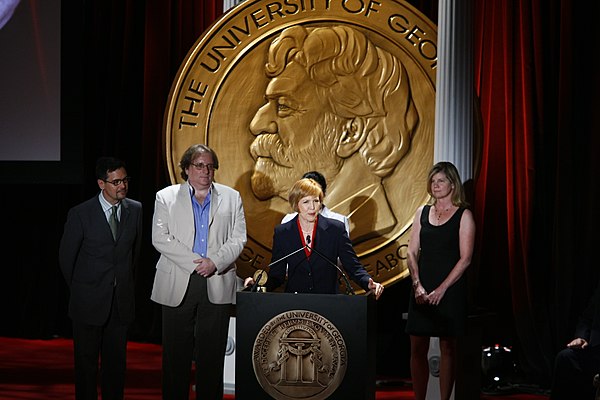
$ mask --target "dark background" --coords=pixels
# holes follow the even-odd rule
[[[484,125],[481,167],[474,181],[473,209],[477,224],[476,258],[468,272],[472,312],[491,312],[494,316],[486,321],[482,345],[500,343],[513,348],[521,379],[546,386],[551,376],[554,355],[570,338],[578,315],[598,281],[597,238],[599,185],[596,166],[600,112],[598,97],[599,75],[593,61],[598,48],[599,31],[595,28],[599,5],[559,0],[487,1],[474,3],[474,51],[475,83]],[[70,322],[66,314],[68,291],[58,268],[57,250],[68,208],[98,193],[93,171],[96,158],[109,154],[125,159],[132,179],[129,196],[145,204],[145,230],[143,262],[137,276],[137,319],[131,331],[131,340],[156,342],[160,340],[160,308],[149,300],[157,254],[150,242],[151,222],[155,192],[169,184],[162,145],[162,119],[170,85],[184,56],[203,31],[222,14],[220,0],[175,0],[169,1],[101,0],[70,2],[62,7],[61,108],[61,162],[0,162],[0,209],[2,213],[1,336],[49,339],[56,336],[70,336]],[[377,373],[381,375],[408,377],[408,343],[401,314],[406,311],[410,286],[406,279],[387,288],[378,305]],[[411,1],[415,6],[437,24],[437,1]],[[19,7],[37,2],[24,0]]]

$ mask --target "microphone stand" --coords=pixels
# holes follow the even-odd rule
[[[305,247],[313,251],[328,263],[337,269],[341,275],[344,281],[346,288],[346,295],[356,295],[351,285],[347,276],[344,272],[338,265],[330,260],[316,249],[310,246],[309,247],[310,241],[310,236],[307,236],[306,241],[306,245]]]
[[[267,268],[269,268],[274,265],[303,250],[309,246],[305,245],[298,249],[274,261],[269,264],[268,264]],[[265,271],[263,268],[255,280],[255,282],[252,286],[250,290],[250,292],[256,292],[257,290],[258,284],[263,275]]]

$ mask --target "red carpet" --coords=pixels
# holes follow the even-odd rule
[[[74,399],[72,342],[66,339],[32,340],[9,338],[0,338],[0,399],[35,399],[44,400],[51,399],[70,400]],[[157,345],[131,342],[128,347],[128,369],[125,396],[126,400],[160,400],[161,364],[161,347]],[[377,389],[376,400],[396,400],[413,399],[413,394],[409,387]],[[548,400],[547,396],[524,394],[506,396],[480,396],[486,400]],[[234,395],[226,395],[223,399],[234,400]]]

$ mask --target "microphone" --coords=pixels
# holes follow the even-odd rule
[[[269,268],[278,263],[286,259],[299,252],[304,250],[308,246],[303,246],[298,249],[268,264],[267,268]],[[265,271],[266,270],[259,270],[261,271],[257,276],[255,280],[255,282],[252,286],[250,290],[252,292],[256,292],[261,278]]]
[[[315,248],[310,246],[311,240],[310,235],[307,235],[306,240],[306,245],[305,247],[312,251],[313,251],[323,259],[329,264],[336,268],[341,275],[344,280],[346,288],[346,295],[352,294],[350,295],[356,295],[351,285],[347,276],[343,270],[338,266],[338,264],[333,262]]]

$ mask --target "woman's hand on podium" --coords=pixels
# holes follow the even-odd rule
[[[370,290],[375,296],[376,301],[379,298],[383,292],[384,288],[384,286],[379,283],[376,282],[371,278],[370,277],[368,287]]]

